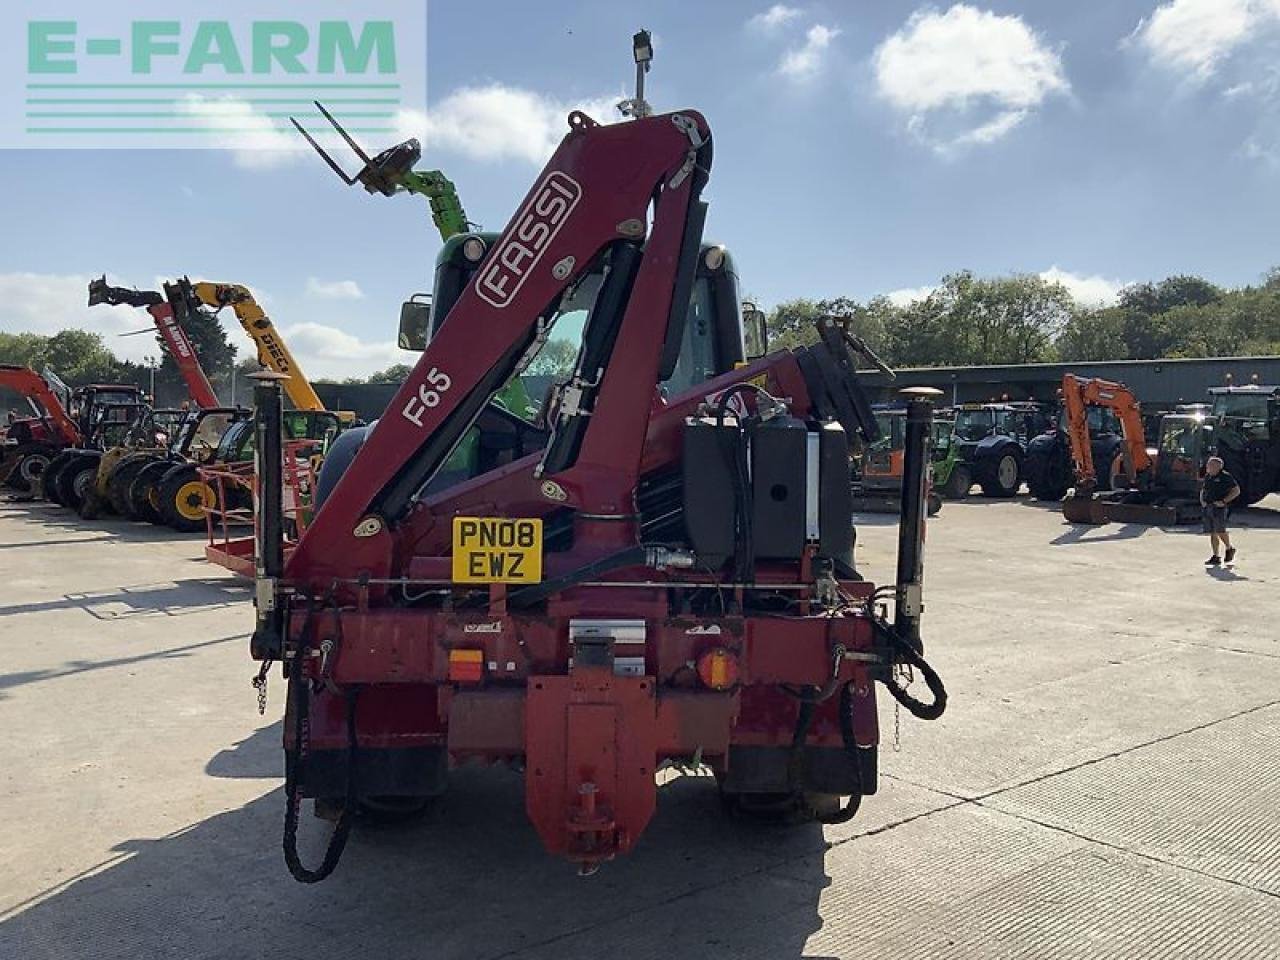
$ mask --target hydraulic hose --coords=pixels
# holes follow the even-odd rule
[[[357,754],[356,711],[358,688],[353,686],[345,691],[348,750],[347,784],[344,806],[328,842],[321,864],[313,871],[302,864],[297,849],[297,833],[301,802],[301,786],[309,749],[309,713],[311,690],[303,669],[309,650],[309,639],[314,607],[309,606],[301,642],[288,681],[288,697],[294,711],[294,742],[291,750],[286,749],[286,810],[283,837],[284,858],[291,875],[300,883],[313,884],[326,879],[336,868],[344,851],[352,826],[357,805]]]

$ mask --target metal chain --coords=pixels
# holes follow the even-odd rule
[[[900,718],[901,709],[900,705],[895,700],[894,713],[894,727],[893,750],[896,754],[901,751],[901,725]]]
[[[262,665],[258,674],[250,682],[257,692],[258,709],[259,715],[265,715],[267,700],[267,691],[269,670],[272,664],[272,660],[265,660]]]

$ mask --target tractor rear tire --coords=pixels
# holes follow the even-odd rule
[[[58,484],[58,478],[62,470],[79,455],[79,451],[63,450],[52,459],[41,475],[41,494],[47,501],[57,504],[62,505],[59,495]]]
[[[1021,485],[1021,460],[1012,450],[1007,450],[998,455],[982,480],[983,495],[989,498],[1011,498],[1016,496]]]
[[[72,459],[58,474],[55,482],[60,504],[78,512],[83,501],[96,479],[99,457],[93,454],[82,454]]]
[[[16,462],[6,481],[6,486],[23,493],[29,493],[37,490],[42,475],[57,454],[56,448],[40,442],[30,442],[19,445],[14,452]]]
[[[145,465],[134,477],[128,488],[128,497],[132,514],[136,519],[159,525],[165,523],[158,509],[159,500],[157,486],[162,478],[175,464],[170,461],[157,461]]]
[[[1068,479],[1057,464],[1045,458],[1038,457],[1026,460],[1025,471],[1029,488],[1033,498],[1039,501],[1052,502],[1061,501],[1066,494],[1069,487]]]
[[[157,486],[160,512],[167,524],[179,532],[194,532],[206,529],[206,510],[217,509],[217,496],[213,487],[202,479],[194,465],[179,465],[168,471]]]
[[[136,459],[128,459],[118,464],[109,476],[107,483],[107,496],[113,510],[121,517],[132,520],[138,518],[129,495],[130,486],[143,468],[154,461],[140,457]]]
[[[930,490],[927,495],[927,515],[930,517],[936,516],[942,509],[942,501],[941,497],[936,491]]]
[[[953,468],[950,476],[941,489],[941,493],[949,499],[964,499],[968,497],[973,484],[973,478],[971,470],[967,465],[958,463]]]

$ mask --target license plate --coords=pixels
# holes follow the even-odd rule
[[[539,583],[542,578],[542,554],[543,532],[541,519],[515,519],[499,518],[455,517],[453,523],[452,550],[452,581],[460,583]]]

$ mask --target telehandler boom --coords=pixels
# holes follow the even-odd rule
[[[123,304],[146,309],[165,345],[178,367],[193,403],[201,409],[217,407],[219,403],[217,396],[201,365],[191,342],[170,304],[161,293],[154,291],[143,291],[107,285],[105,276],[90,282],[88,305],[93,306],[101,304],[118,305]]]

